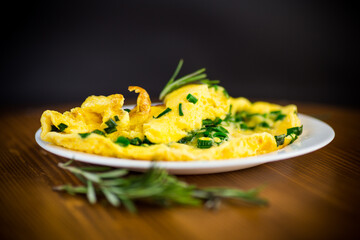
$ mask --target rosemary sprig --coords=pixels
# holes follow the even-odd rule
[[[164,99],[166,95],[179,88],[190,83],[194,83],[197,82],[206,84],[210,85],[217,84],[221,81],[215,80],[211,80],[207,79],[207,75],[204,72],[207,70],[204,68],[200,69],[190,74],[184,76],[176,80],[175,80],[179,73],[183,64],[182,58],[179,62],[177,67],[175,71],[168,82],[163,89],[160,94],[159,99],[162,100]]]
[[[225,188],[198,188],[194,185],[191,185],[179,180],[174,176],[168,174],[165,170],[154,167],[142,174],[130,175],[127,169],[121,169],[105,168],[101,166],[83,167],[77,167],[71,166],[72,160],[64,164],[59,162],[59,167],[69,171],[80,179],[84,185],[78,186],[65,185],[54,187],[54,190],[63,191],[73,195],[78,194],[83,194],[87,196],[89,202],[92,204],[96,203],[98,198],[102,196],[112,205],[116,207],[122,205],[129,211],[133,213],[137,211],[135,203],[141,201],[162,206],[168,206],[176,204],[183,205],[199,206],[203,203],[207,208],[216,208],[222,199],[237,199],[246,202],[258,205],[266,205],[267,201],[258,196],[259,190],[258,188],[245,191],[239,189]]]

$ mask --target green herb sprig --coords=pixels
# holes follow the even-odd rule
[[[181,59],[178,64],[177,68],[164,88],[161,92],[158,99],[162,100],[164,99],[166,95],[167,95],[173,91],[183,86],[191,83],[195,83],[197,82],[210,85],[218,84],[221,81],[215,80],[211,80],[207,79],[207,75],[204,72],[207,70],[204,68],[200,69],[190,74],[184,76],[178,79],[176,79],[180,71],[183,64],[183,60]]]
[[[102,166],[80,167],[71,166],[72,160],[66,163],[59,163],[59,167],[69,171],[75,175],[84,184],[79,186],[65,185],[54,187],[54,190],[63,191],[73,195],[78,194],[83,194],[87,196],[88,201],[93,205],[97,202],[99,197],[104,197],[113,206],[118,207],[122,205],[129,211],[133,213],[137,212],[136,202],[144,202],[161,206],[182,205],[198,206],[203,204],[207,207],[212,208],[217,206],[220,200],[225,199],[236,199],[245,202],[258,205],[266,205],[268,201],[258,196],[261,188],[256,188],[245,191],[244,190],[229,188],[198,188],[178,179],[174,176],[167,173],[165,169],[160,169],[154,166],[142,174],[131,175],[127,169],[115,169]]]

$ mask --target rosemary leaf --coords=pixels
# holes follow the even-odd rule
[[[128,170],[124,169],[115,169],[117,170],[113,170],[108,172],[102,173],[98,173],[97,176],[101,178],[112,178],[121,177],[128,174]]]
[[[96,203],[96,201],[97,201],[94,187],[91,181],[88,180],[87,183],[87,195],[88,201],[92,204]]]
[[[102,187],[101,190],[104,194],[104,195],[110,204],[116,207],[120,206],[120,201],[118,197],[107,188],[106,187]]]
[[[65,191],[70,194],[73,195],[77,194],[78,193],[84,194],[87,193],[87,187],[83,186],[76,186],[66,185],[63,185],[59,186],[53,187],[53,190],[60,191]]]

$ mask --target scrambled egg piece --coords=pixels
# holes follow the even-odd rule
[[[63,113],[47,110],[41,115],[41,139],[48,142],[70,149],[107,156],[134,159],[172,161],[212,160],[247,157],[275,151],[293,142],[302,131],[301,123],[297,115],[297,109],[295,105],[282,106],[264,102],[258,102],[252,103],[244,98],[232,98],[228,96],[223,88],[219,86],[214,87],[206,84],[190,84],[182,87],[168,94],[165,98],[163,104],[152,106],[148,93],[140,87],[134,86],[129,87],[129,91],[134,91],[139,94],[136,106],[132,110],[123,109],[124,98],[120,93],[108,96],[89,96],[82,105]]]

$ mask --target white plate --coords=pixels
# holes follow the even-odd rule
[[[157,161],[156,166],[167,169],[170,173],[182,175],[215,173],[231,171],[243,169],[251,167],[269,162],[287,159],[312,152],[323,147],[332,141],[335,135],[334,130],[327,124],[317,119],[303,114],[298,114],[303,126],[303,134],[293,143],[278,151],[270,153],[252,157],[234,159],[206,161],[185,161],[175,162]],[[44,149],[54,154],[67,158],[92,164],[102,165],[125,168],[136,171],[144,171],[154,164],[150,161],[125,159],[111,157],[107,157],[70,150],[65,148],[53,145],[40,139],[41,128],[35,134],[36,142]]]

